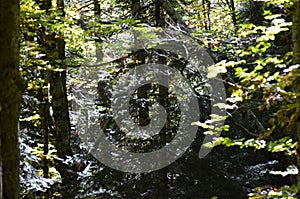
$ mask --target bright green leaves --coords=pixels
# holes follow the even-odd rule
[[[270,12],[266,13],[265,12],[266,16],[264,18],[268,20],[271,20],[276,19],[282,16],[280,15],[282,14],[273,14]]]
[[[265,185],[267,186],[258,187],[254,189],[253,188],[253,193],[248,194],[249,197],[250,195],[249,199],[260,199],[264,198],[281,199],[283,198],[288,199],[298,199],[297,194],[299,191],[299,187],[295,186],[297,185],[289,186],[286,185],[279,188],[275,187],[277,186],[269,185]],[[270,174],[272,172],[271,170]],[[292,174],[292,172],[289,173]]]
[[[238,97],[238,101],[242,99],[249,99],[251,93],[255,92],[258,89],[263,89],[265,93],[269,93],[270,89],[278,87],[282,88],[286,86],[282,84],[289,83],[281,77],[285,70],[284,69],[288,63],[289,64],[290,55],[286,54],[288,55],[282,56],[263,56],[256,59],[251,63],[244,64],[244,62],[241,64],[236,64],[237,67],[234,68],[236,77],[239,78],[240,86],[235,85],[234,87],[230,88],[232,94],[231,98]],[[258,52],[264,55],[261,50],[256,47],[262,44],[258,44],[255,46],[251,46],[247,49],[251,49],[255,52]],[[268,47],[272,45],[269,43]],[[265,96],[267,98],[271,96]],[[252,49],[256,49],[256,51]]]
[[[249,46],[247,50],[245,51],[241,51],[239,52],[240,56],[247,56],[252,54],[255,55],[260,55],[260,56],[267,52],[268,49],[272,46],[270,42],[274,41],[275,40],[275,36],[285,31],[288,31],[292,24],[291,22],[287,22],[282,18],[278,18],[282,15],[277,14],[275,15],[270,14],[272,15],[268,15],[264,17],[269,20],[272,20],[269,25],[271,26],[257,26],[253,24],[244,24],[240,25],[240,29],[238,31],[239,36],[244,40],[255,36],[256,38],[256,42],[258,42],[254,45]]]
[[[282,18],[274,18],[271,23],[273,25],[267,28],[263,31],[262,30],[263,35],[258,38],[257,39],[258,42],[265,42],[271,40],[275,40],[275,35],[279,34],[281,32],[290,30],[289,29],[289,27],[293,24],[290,22],[284,22],[286,21]],[[271,17],[280,17],[277,15],[271,15]]]
[[[237,31],[237,35],[230,39],[231,46],[214,48],[218,51],[222,50],[226,50],[227,59],[218,63],[213,67],[208,67],[208,77],[215,78],[218,74],[223,73],[225,81],[230,86],[228,90],[230,97],[227,98],[227,102],[236,106],[228,107],[225,105],[219,107],[228,110],[234,109],[241,104],[248,106],[248,102],[257,100],[261,102],[255,102],[259,110],[266,109],[269,115],[265,122],[267,123],[269,118],[269,124],[262,124],[269,127],[264,132],[259,131],[257,137],[250,139],[232,139],[228,137],[218,137],[214,142],[209,144],[211,146],[223,145],[229,147],[236,146],[240,148],[252,148],[256,150],[266,150],[272,152],[283,152],[289,155],[295,155],[298,144],[288,136],[274,141],[268,141],[269,137],[283,128],[290,126],[299,119],[300,115],[296,110],[300,110],[299,105],[295,105],[296,94],[290,91],[290,87],[295,79],[299,74],[296,73],[298,65],[292,65],[292,54],[289,46],[290,30],[292,23],[287,21],[290,19],[283,14],[274,14],[269,11],[264,13],[265,19],[263,25],[245,24],[240,25]],[[204,129],[204,134],[216,135],[216,132],[231,130],[226,126],[222,129],[215,129],[211,123],[212,119],[207,121],[194,123]],[[285,4],[292,1],[276,1],[276,3],[281,3]],[[229,41],[225,38],[223,44]],[[286,12],[284,7],[281,12]],[[291,129],[287,128],[287,131]]]
[[[215,142],[215,146],[222,145],[226,146],[227,147],[235,146],[238,145],[242,145],[242,140],[244,139],[240,140],[233,140],[227,137],[220,137],[216,139]]]
[[[222,123],[226,120],[227,116],[222,117],[222,116],[214,114],[211,114],[210,117],[210,119],[208,119],[204,122],[196,121],[198,122],[193,122],[192,125],[195,125],[200,127],[204,129],[205,131],[202,133],[205,135],[217,135],[217,136],[223,131],[229,131],[229,125],[223,125],[225,126],[220,125],[218,125]],[[221,104],[218,105],[221,106]],[[224,105],[224,106],[228,107],[225,105]],[[212,146],[207,146],[210,147]]]
[[[227,137],[220,137],[215,140],[214,144],[215,146],[222,145],[226,146],[227,147],[237,146],[241,148],[253,148],[256,150],[264,149],[271,152],[284,152],[289,155],[295,155],[297,147],[298,147],[298,143],[293,141],[290,137],[285,137],[275,141],[271,141],[267,142],[266,140],[260,139],[254,139],[254,138],[246,140],[244,138],[238,139],[231,139]]]
[[[227,68],[232,68],[236,65],[238,65],[246,62],[244,61],[246,60],[236,61],[238,62],[223,60],[214,65],[208,67],[207,72],[208,70],[207,78],[213,78],[217,77],[218,74],[226,73],[227,72]]]
[[[296,152],[296,148],[298,147],[298,143],[293,141],[290,137],[286,137],[279,139],[280,140],[272,141],[268,142],[267,146],[267,150],[273,152],[286,152],[290,155],[295,154]]]
[[[248,71],[248,69],[246,68],[243,69],[242,67],[239,67],[235,68],[235,75],[241,77],[245,77],[246,75],[246,71]]]
[[[22,119],[19,120],[21,121],[32,121],[39,120],[40,119],[40,115],[38,114],[34,114],[36,115],[33,115],[29,117]]]
[[[264,57],[266,58],[261,58],[257,59],[254,63],[258,65],[256,67],[255,69],[256,71],[259,70],[263,69],[263,67],[267,67],[269,65],[274,65],[272,66],[276,67],[280,64],[283,64],[284,61],[283,60],[278,58],[279,57]],[[260,67],[260,69],[256,69],[258,67]]]

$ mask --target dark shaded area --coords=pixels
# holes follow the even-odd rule
[[[102,198],[208,198],[215,196],[222,198],[247,198],[247,193],[251,192],[253,188],[266,185],[278,186],[291,184],[292,179],[288,176],[284,178],[269,174],[270,170],[285,170],[288,165],[292,164],[293,160],[289,160],[284,154],[275,154],[251,149],[227,148],[223,146],[216,147],[209,155],[202,159],[198,159],[198,153],[204,137],[202,133],[203,129],[199,128],[197,136],[193,143],[183,156],[169,166],[161,170],[143,174],[133,174],[120,172],[103,165],[89,154],[89,149],[84,146],[72,126],[71,144],[73,152],[73,156],[62,161],[73,169],[67,171],[72,175],[77,174],[77,186],[71,191],[76,193],[77,198],[87,198],[91,197]],[[134,121],[147,124],[149,111],[148,107],[159,101],[168,111],[168,125],[163,128],[160,134],[145,140],[135,139],[130,139],[118,128],[109,111],[111,94],[111,90],[114,85],[109,78],[105,80],[99,81],[97,87],[98,97],[94,100],[99,109],[99,120],[106,136],[120,147],[126,147],[133,152],[147,152],[157,150],[172,140],[176,133],[181,115],[177,97],[165,88],[163,96],[161,92],[162,88],[157,84],[149,84],[133,93],[130,103],[130,113]],[[200,73],[189,67],[186,61],[170,54],[166,54],[165,62],[181,71],[189,80],[198,98],[202,121],[208,118],[210,111],[210,98],[197,92],[205,87],[200,83],[203,78]],[[229,120],[231,131],[222,135],[237,139],[244,137],[253,137],[242,130],[241,125],[256,132],[259,128],[255,125],[255,121],[246,111],[252,109],[262,123],[267,123],[263,116],[268,113],[256,112],[254,106],[242,109],[235,114],[233,121]],[[24,142],[34,148],[35,144],[29,142],[28,137],[37,137],[42,140],[42,135],[34,130],[34,126],[27,122],[22,122],[20,128],[28,132]],[[27,117],[31,114],[30,110],[34,107],[33,99],[28,96],[24,96],[22,117]],[[115,78],[128,67],[134,67],[129,64],[125,66],[121,64],[116,66],[118,72],[111,76]],[[153,49],[149,56],[152,61],[159,60],[159,55]],[[23,174],[30,172],[30,167],[22,162]],[[61,189],[59,184],[54,184],[51,192]],[[51,144],[54,135],[50,133],[49,141]],[[28,160],[37,164],[39,160]],[[161,195],[162,186],[165,192]]]

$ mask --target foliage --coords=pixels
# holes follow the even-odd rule
[[[201,121],[197,121],[192,124],[199,127],[201,134],[195,145],[200,145],[202,135],[214,135],[222,132],[222,136],[206,147],[217,146],[217,150],[222,146],[229,147],[221,150],[236,150],[241,154],[248,149],[257,152],[262,150],[268,152],[268,157],[287,157],[293,159],[288,165],[294,164],[298,146],[295,133],[295,123],[299,118],[299,105],[296,101],[297,94],[292,84],[297,76],[298,65],[292,65],[293,55],[291,49],[291,10],[294,2],[287,0],[265,1],[261,5],[263,19],[257,22],[249,11],[254,6],[239,0],[235,1],[236,10],[226,1],[195,1],[170,1],[177,12],[182,15],[192,32],[188,34],[211,52],[217,64],[208,68],[207,78],[213,78],[221,74],[226,88],[227,104],[215,104],[227,112],[227,117],[222,117],[209,113],[208,99],[204,96],[199,97],[204,115]],[[155,196],[158,188],[161,172],[139,175],[118,172],[101,164],[89,155],[89,151],[80,141],[74,123],[72,123],[71,145],[74,155],[58,160],[55,146],[55,126],[51,117],[48,125],[49,135],[49,144],[47,154],[45,154],[45,148],[42,105],[52,103],[49,93],[49,71],[62,71],[66,69],[55,69],[55,64],[60,64],[63,60],[58,60],[49,47],[58,39],[63,39],[66,44],[64,63],[68,69],[67,89],[69,102],[75,99],[71,96],[73,83],[83,83],[80,77],[86,59],[94,56],[97,50],[107,48],[104,41],[114,38],[130,28],[145,31],[157,23],[158,17],[154,14],[157,8],[154,1],[141,1],[139,15],[131,17],[131,1],[100,1],[101,15],[96,17],[92,1],[66,1],[65,16],[62,17],[55,4],[47,11],[42,9],[40,4],[33,0],[21,0],[21,32],[20,70],[27,82],[27,90],[23,97],[20,132],[22,198],[33,198],[35,194],[50,197],[60,197],[61,176],[57,169],[58,161],[62,162],[70,166],[80,182],[74,189],[79,198],[96,198],[100,197],[121,198],[128,194],[144,196]],[[178,164],[171,165],[166,174],[172,196],[179,197],[187,196],[189,190],[184,188],[192,177],[187,175],[190,165],[178,166],[193,158],[195,148],[191,147],[190,151],[180,159]],[[120,74],[124,73],[139,62],[137,58],[139,52],[124,55],[118,59],[107,63],[106,57],[100,62],[107,72],[100,78],[114,86]],[[136,151],[150,151],[161,146],[157,144],[159,137],[145,141],[129,139],[111,123],[107,129],[112,139],[118,140],[118,145],[128,147]],[[278,188],[267,185],[252,189],[248,196],[252,198],[278,198],[282,197],[294,198],[296,190],[293,186],[279,184]],[[170,52],[165,52],[165,64],[183,69],[181,71],[194,87],[195,92],[207,89],[199,84],[203,78]],[[168,141],[174,137],[180,115],[176,97],[169,93],[171,118],[170,126],[168,130]],[[160,9],[160,25],[178,28],[171,16]],[[141,104],[136,91],[132,97],[131,113],[137,121],[137,111]],[[160,100],[157,95],[159,88],[156,83],[148,91],[151,97],[147,103],[151,105]],[[148,54],[143,57],[149,62],[155,62],[159,51],[146,49]],[[109,108],[97,98],[96,103],[99,113],[109,115]],[[45,178],[44,159],[48,160],[49,175]],[[212,124],[219,121],[226,121],[225,127],[216,127]],[[90,65],[100,60],[90,60]],[[192,186],[196,185],[199,179],[195,179]],[[58,38],[56,32],[64,33]],[[142,181],[150,188],[144,188]],[[229,161],[230,157],[226,157],[224,161]],[[49,108],[49,115],[53,117]],[[289,175],[295,175],[290,171]],[[215,187],[216,193],[220,195]]]

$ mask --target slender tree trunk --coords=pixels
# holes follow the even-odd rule
[[[43,73],[42,71],[42,76],[45,80],[45,82],[43,82],[41,87],[38,91],[38,99],[40,103],[39,106],[39,112],[41,119],[41,132],[43,136],[43,138],[41,142],[44,144],[43,149],[43,155],[41,158],[41,162],[43,173],[44,178],[49,178],[49,161],[48,157],[49,149],[49,142],[50,124],[52,124],[51,120],[50,111],[50,105],[48,93],[48,86],[49,80],[48,73],[49,72],[45,71]],[[46,31],[45,27],[42,26],[38,32],[38,37],[42,39],[39,40],[39,44],[45,48],[45,53],[46,55],[49,50],[51,53],[52,47],[52,46],[47,45],[48,41],[50,40],[49,36],[46,36]],[[39,9],[47,11],[46,12],[48,16],[50,13],[49,9],[50,9],[52,5],[51,0],[46,0],[42,2],[38,0],[36,2],[36,4],[41,8]],[[45,199],[48,199],[50,196],[50,190],[47,190],[44,194]],[[50,59],[51,58],[46,57],[46,58]]]
[[[236,28],[237,23],[236,16],[235,5],[234,0],[230,0],[231,14],[231,16],[233,24],[235,27]]]
[[[168,168],[166,167],[159,170],[159,198],[168,198],[169,194],[168,180],[167,176],[168,172]],[[168,92],[168,88],[160,85],[159,86],[160,104],[166,108],[167,111],[167,104]],[[167,140],[166,135],[168,127],[168,121],[166,121],[166,123],[159,135],[160,137],[160,142],[162,146],[165,146],[167,144]],[[162,154],[162,157],[159,158],[164,159],[166,158],[166,154]]]
[[[19,62],[19,16],[19,1],[15,0],[1,0],[0,3],[0,47],[0,148],[0,199],[16,199],[20,198],[19,193],[19,158],[18,135],[18,121],[20,112],[19,107],[21,101],[22,91],[26,88],[19,74],[18,64]]]
[[[42,88],[39,89],[39,99],[40,103],[39,107],[39,111],[41,118],[41,132],[43,136],[43,141],[42,139],[43,145],[44,143],[43,150],[42,162],[43,175],[45,178],[49,178],[49,161],[48,157],[49,149],[49,130],[51,117],[49,112],[50,108],[50,104],[48,100],[48,89],[44,89],[48,84],[48,78],[44,78],[46,79],[44,84]],[[45,199],[48,199],[50,194],[49,190],[47,190],[44,195]]]
[[[231,16],[232,22],[236,30],[236,28],[237,23],[236,16],[235,5],[234,0],[226,0],[226,3],[230,10],[230,14]]]
[[[206,9],[206,15],[207,21],[206,22],[208,30],[211,30],[211,23],[210,14],[211,8],[211,4],[210,0],[206,0],[206,7],[205,5]]]
[[[151,85],[146,85],[139,87],[137,93],[138,101],[141,101],[141,103],[139,107],[138,116],[139,126],[144,126],[148,125],[150,121],[149,114],[149,104],[147,103],[148,97],[148,92],[150,91],[151,87]],[[141,62],[140,64],[145,64],[145,56],[144,54],[140,54],[139,56],[138,54],[137,60]]]
[[[69,110],[67,98],[66,81],[66,67],[64,63],[65,57],[65,42],[63,38],[63,34],[62,30],[59,30],[55,37],[57,59],[60,60],[60,64],[55,64],[53,69],[50,72],[50,93],[52,97],[52,103],[54,122],[56,130],[56,143],[57,154],[60,159],[66,159],[66,157],[72,155],[72,151],[70,145],[70,127]],[[62,184],[61,193],[63,197],[70,199],[75,197],[74,192],[74,188],[75,178],[73,173],[68,172],[69,166],[62,162],[63,161],[58,161],[57,168],[62,178]],[[64,0],[57,0],[57,8],[60,12],[62,17],[64,17]],[[59,21],[63,24],[63,18]]]
[[[294,62],[296,64],[300,64],[300,3],[299,1],[295,1],[295,10],[293,18],[293,44]],[[299,98],[300,90],[300,78],[298,75],[294,83],[298,97],[298,100],[297,102],[300,106],[300,96]],[[299,118],[296,125],[297,131],[298,143],[300,143],[300,120]],[[299,171],[300,171],[300,152],[300,147],[298,147],[297,160],[297,166],[298,170]],[[298,184],[300,187],[300,172],[298,173],[298,177],[297,178]],[[300,69],[299,68],[297,72],[300,73]]]
[[[210,30],[210,6],[211,8],[210,1],[208,0],[202,0],[203,8],[204,24],[205,30]]]
[[[55,123],[56,131],[56,136],[57,140],[56,140],[58,155],[62,157],[66,155],[71,155],[70,142],[70,125],[68,105],[66,87],[66,68],[64,64],[65,56],[65,42],[62,37],[63,37],[61,31],[57,36],[56,42],[58,58],[56,59],[60,60],[61,65],[56,65],[54,69],[50,72],[50,90],[52,97],[52,102],[53,114]],[[58,0],[57,2],[58,10],[59,8],[63,14],[64,8],[63,0]]]
[[[162,22],[161,11],[161,6],[159,2],[159,0],[156,0],[155,5],[155,16],[156,26],[158,27],[162,26]]]
[[[95,31],[95,35],[96,39],[95,38],[96,51],[96,55],[97,61],[102,61],[104,56],[104,55],[101,44],[102,40],[100,36],[101,36],[97,31],[99,30],[98,25],[97,26],[98,30]],[[94,6],[94,11],[95,19],[99,22],[101,18],[101,9],[100,5],[99,0],[93,0]]]
[[[168,172],[168,168],[166,167],[159,170],[159,198],[168,198],[169,194],[168,180],[167,176]],[[168,88],[165,87],[161,85],[159,85],[159,103],[164,107],[165,107],[167,113],[167,117],[169,116],[168,109]],[[168,118],[162,130],[161,128],[161,130],[159,135],[160,137],[160,142],[162,147],[166,145],[167,143],[167,138],[166,134],[169,127],[168,120]],[[159,64],[166,64],[166,58],[160,56],[158,60]],[[161,76],[160,79],[164,79],[164,80],[168,81],[168,76]],[[161,156],[160,159],[166,159],[166,154],[161,154],[162,158]],[[163,52],[159,53],[162,54],[163,54]]]

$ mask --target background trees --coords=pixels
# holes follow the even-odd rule
[[[290,0],[280,1],[225,1],[201,0],[197,1],[171,0],[128,1],[124,0],[108,1],[104,0],[78,1],[44,1],[22,0],[20,32],[21,44],[19,69],[28,83],[22,102],[20,124],[21,172],[20,176],[22,188],[20,193],[23,198],[33,198],[40,196],[47,198],[155,198],[209,198],[216,196],[223,198],[237,197],[241,198],[286,197],[297,198],[296,178],[297,136],[299,129],[296,125],[299,117],[298,84],[298,16],[299,2]],[[180,70],[193,86],[198,98],[202,114],[197,137],[187,153],[172,165],[159,171],[145,174],[133,174],[116,171],[100,163],[91,156],[87,147],[80,141],[74,116],[68,114],[71,109],[73,82],[80,80],[83,63],[94,55],[106,70],[99,83],[100,96],[95,98],[101,124],[106,133],[120,145],[128,147],[135,151],[148,151],[168,142],[175,134],[180,113],[177,109],[178,100],[166,89],[157,85],[146,85],[133,94],[131,101],[131,114],[138,123],[144,124],[148,123],[149,107],[157,100],[169,110],[169,121],[159,136],[145,142],[128,138],[116,126],[109,114],[109,91],[114,85],[119,75],[125,73],[129,68],[145,63],[162,63]],[[171,53],[160,49],[142,50],[135,52],[129,52],[111,62],[105,62],[105,41],[131,28],[139,28],[146,31],[147,27],[160,27],[171,28],[184,33],[208,49],[222,75],[226,90],[228,104],[224,107],[227,113],[226,125],[221,137],[214,141],[216,146],[210,155],[199,161],[197,154],[205,133],[212,133],[215,129],[208,124],[214,119],[210,115],[209,97],[200,94],[205,88],[199,84],[201,77],[186,61]],[[17,58],[1,45],[1,82],[4,88],[16,88],[3,91],[0,98],[8,97],[8,109],[0,109],[0,114],[18,116],[17,106],[20,95],[20,85],[17,74]],[[18,152],[8,148],[16,145],[16,119],[5,122],[8,117],[0,115],[1,128],[14,128],[14,137],[3,135],[9,131],[1,132],[1,154],[3,166],[8,161],[14,161],[14,169],[18,160],[9,154]],[[1,24],[4,36],[15,36],[16,30]],[[1,36],[1,43],[17,46],[6,42],[11,40]],[[3,22],[12,25],[15,21],[13,17]],[[6,61],[11,61],[12,67],[6,67]],[[2,8],[10,3],[1,3]],[[13,139],[12,143],[3,139]],[[12,76],[15,81],[8,81]]]

